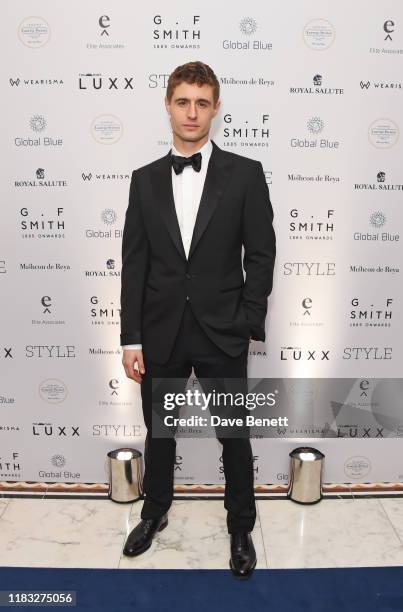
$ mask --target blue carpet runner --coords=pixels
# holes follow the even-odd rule
[[[238,610],[245,612],[368,612],[379,611],[403,612],[403,567],[387,567],[255,570],[250,580],[237,581],[228,570],[171,570],[28,568],[0,567],[0,591],[76,591],[76,606],[28,606],[23,609],[92,610],[114,612],[138,611],[203,612]],[[23,610],[21,606],[11,606]]]

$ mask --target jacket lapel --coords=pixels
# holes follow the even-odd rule
[[[165,157],[161,158],[159,162],[152,170],[152,186],[155,196],[157,207],[161,214],[165,222],[168,231],[176,247],[183,258],[186,259],[186,256],[182,240],[176,212],[172,184],[172,173],[170,159],[171,150]]]
[[[230,177],[233,163],[231,157],[223,151],[212,140],[213,149],[210,158],[202,194],[198,210],[189,251],[189,260],[192,255],[220,201]]]
[[[197,214],[190,247],[188,259],[191,257],[221,199],[231,174],[233,163],[230,157],[212,141],[212,150]],[[182,257],[186,260],[186,255],[184,249],[175,207],[172,185],[172,173],[170,161],[171,150],[167,155],[161,159],[159,165],[153,169],[153,187],[159,209],[163,217],[169,233],[175,245]]]

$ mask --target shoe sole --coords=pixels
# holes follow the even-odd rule
[[[124,551],[123,549],[123,554],[130,557],[137,556],[141,554],[150,548],[152,544],[152,539],[149,544],[141,549],[137,551],[129,553]],[[166,528],[168,524],[168,520],[164,521],[157,530],[157,532],[159,532]]]
[[[256,567],[257,560],[256,558],[254,562],[247,574],[242,574],[238,573],[236,569],[234,568],[230,558],[229,563],[230,569],[231,569],[234,576],[235,577],[240,580],[244,580],[249,579],[255,567]]]

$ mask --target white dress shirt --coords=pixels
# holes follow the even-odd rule
[[[212,151],[212,144],[210,139],[198,150],[202,155],[202,162],[200,172],[196,172],[191,165],[187,165],[180,174],[176,175],[173,168],[171,169],[172,175],[172,185],[176,212],[185,252],[187,257],[188,256],[197,214],[205,181],[209,161]],[[122,345],[122,349],[141,349],[143,344]],[[172,147],[172,154],[189,157],[176,149],[174,145]]]

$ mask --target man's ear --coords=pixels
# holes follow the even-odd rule
[[[214,116],[216,116],[216,115],[219,111],[220,110],[221,102],[222,101],[218,100],[215,106],[214,111],[215,111]]]

